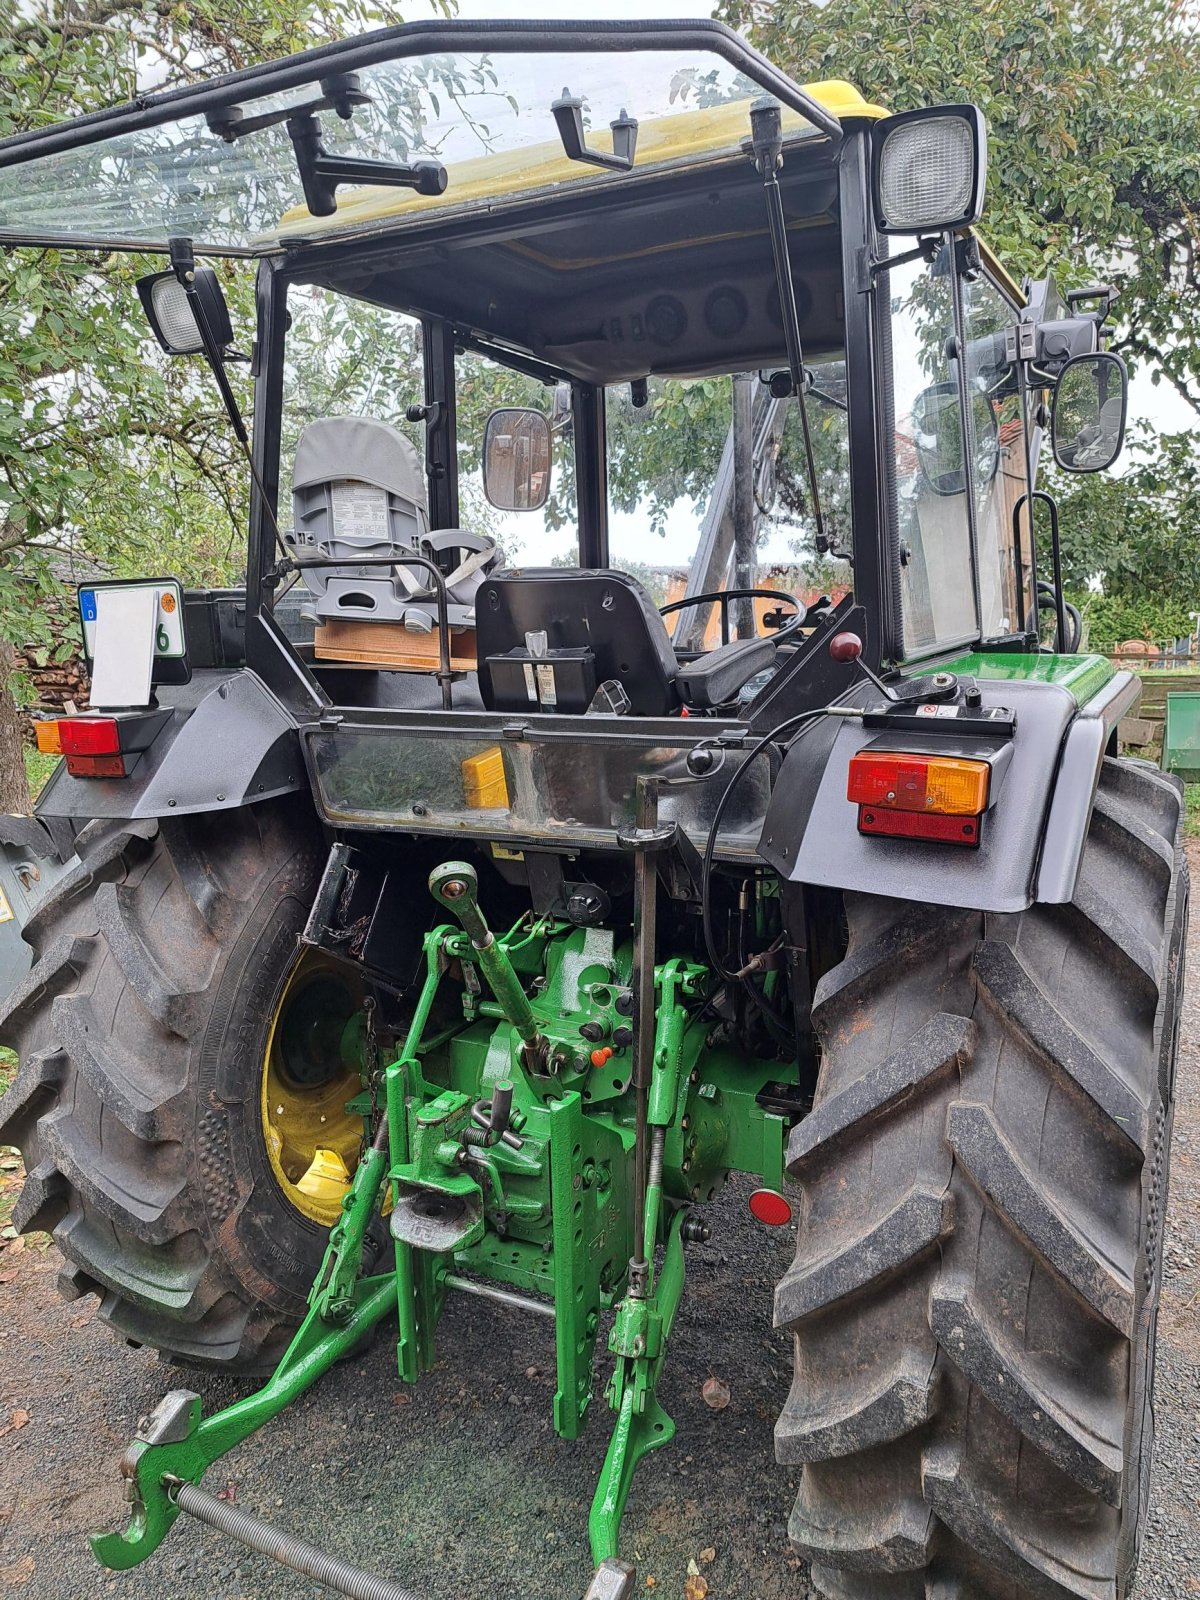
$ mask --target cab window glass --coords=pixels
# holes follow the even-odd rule
[[[909,659],[954,644],[972,641],[978,636],[961,417],[956,375],[946,354],[954,329],[952,280],[943,267],[944,256],[932,267],[919,260],[896,267],[882,281],[881,292],[889,297],[892,356],[893,442],[895,465],[895,516],[900,548],[904,653]]]
[[[985,639],[1017,632],[1019,618],[1013,524],[1014,509],[1029,489],[1027,435],[1015,364],[1005,358],[1005,332],[1017,321],[1017,313],[993,283],[982,277],[963,285],[964,330],[966,335],[968,389],[972,397],[971,418],[975,434],[973,458],[976,463],[974,491],[982,628]],[[1029,587],[1031,570],[1028,518],[1029,503],[1027,497],[1021,511],[1021,573],[1026,619],[1032,616]]]

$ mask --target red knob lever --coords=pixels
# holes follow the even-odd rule
[[[862,653],[863,645],[861,638],[852,632],[841,632],[834,636],[829,645],[829,653],[832,659],[840,663],[848,663],[857,660]]]

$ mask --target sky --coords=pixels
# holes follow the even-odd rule
[[[457,16],[479,19],[521,19],[620,20],[624,18],[692,18],[710,16],[712,7],[697,0],[582,0],[458,0]],[[1129,424],[1142,422],[1159,431],[1179,432],[1195,426],[1194,410],[1164,382],[1155,387],[1146,368],[1130,380]],[[695,546],[696,514],[689,504],[680,504],[669,518],[665,537],[641,557],[656,565],[686,560]],[[534,519],[512,518],[513,531],[520,539],[525,561],[549,559],[562,535],[545,536],[527,525]],[[646,546],[645,520],[636,514],[631,517],[614,516],[612,530],[614,552]],[[1130,461],[1127,452],[1117,470]]]

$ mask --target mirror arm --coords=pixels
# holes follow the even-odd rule
[[[349,183],[411,188],[420,195],[435,196],[444,193],[448,181],[446,169],[439,161],[422,157],[408,164],[394,163],[331,153],[323,146],[321,125],[315,112],[306,111],[287,119],[286,127],[293,146],[307,207],[313,216],[331,216],[337,209],[336,190],[341,185]]]
[[[241,411],[228,379],[221,351],[214,337],[200,296],[195,287],[195,262],[191,238],[176,236],[168,240],[170,265],[185,295],[199,333],[204,354],[213,374],[227,415],[239,443],[248,450],[249,436]]]

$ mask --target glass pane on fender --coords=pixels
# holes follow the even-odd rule
[[[1017,312],[992,282],[984,278],[962,284],[967,378],[972,404],[975,515],[982,633],[985,638],[1016,633],[1019,620],[1013,529],[1013,508],[1029,488],[1026,425],[1015,365],[1005,359],[1005,330],[1017,321]],[[1027,499],[1020,523],[1021,573],[1025,618],[1032,621],[1031,554]]]
[[[895,466],[895,517],[900,546],[902,618],[905,656],[910,659],[953,644],[973,641],[978,635],[966,493],[961,418],[955,374],[945,353],[954,329],[951,279],[940,266],[918,260],[899,266],[881,280],[881,292],[890,308]]]

